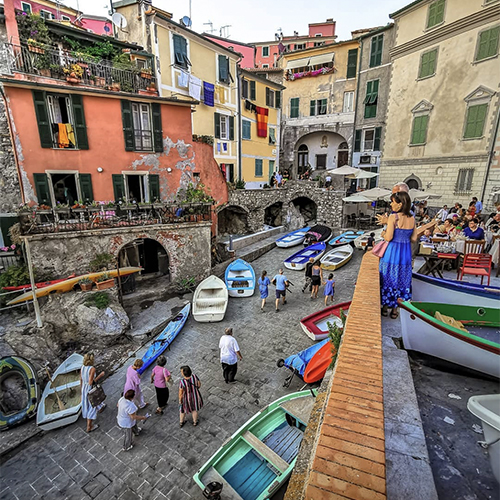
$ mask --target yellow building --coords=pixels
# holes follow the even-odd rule
[[[285,87],[279,84],[258,76],[251,72],[241,69],[239,73],[241,93],[241,163],[242,167],[241,178],[245,181],[247,189],[262,188],[265,184],[269,184],[273,172],[278,169],[277,161],[279,146],[281,110],[281,92]],[[260,126],[260,135],[258,128],[258,111],[267,110],[267,126]]]
[[[136,42],[152,53],[156,55],[156,74],[159,92],[162,97],[191,97],[194,105],[199,102],[193,110],[193,134],[200,136],[212,136],[214,140],[214,156],[225,172],[228,181],[236,180],[239,169],[239,161],[238,91],[237,63],[240,58],[239,54],[222,46],[182,25],[173,21],[169,13],[138,0],[124,0],[112,3],[116,11],[123,15],[127,21],[126,31],[118,29],[118,38]]]

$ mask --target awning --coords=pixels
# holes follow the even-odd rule
[[[329,54],[324,54],[316,56],[311,57],[310,60],[309,65],[312,66],[333,62],[334,58],[334,53],[327,53]]]
[[[290,61],[288,61],[286,69],[292,69],[296,68],[309,66],[309,62],[310,58],[308,57],[306,58],[297,59]]]

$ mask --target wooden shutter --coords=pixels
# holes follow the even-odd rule
[[[444,18],[444,14],[445,0],[437,0],[430,5],[427,26],[428,29],[442,22]]]
[[[479,37],[479,43],[477,55],[476,60],[481,60],[496,55],[498,51],[499,39],[500,31],[500,27],[496,27],[482,32]]]
[[[250,100],[256,101],[256,82],[254,81],[250,81]]]
[[[477,138],[482,136],[483,132],[487,109],[487,104],[482,104],[480,105],[470,106],[467,113],[466,124],[464,138]]]
[[[383,34],[381,34],[372,38],[371,46],[370,59],[370,67],[380,66],[382,60],[383,40]]]
[[[174,49],[174,54],[175,64],[182,67],[187,67],[188,63],[187,52],[187,44],[186,39],[181,36],[175,34],[173,35]]]
[[[310,116],[315,116],[316,114],[316,102],[315,100],[311,100],[310,103]]]
[[[428,115],[420,116],[414,118],[413,125],[413,129],[412,133],[411,144],[424,144],[426,141],[426,137],[428,121]]]
[[[229,61],[227,57],[222,55],[218,55],[219,67],[219,81],[225,83],[229,82]]]
[[[161,107],[160,103],[152,103],[152,122],[153,128],[154,150],[156,152],[163,152],[163,145],[162,124]]]
[[[91,174],[85,173],[79,173],[79,182],[80,186],[81,200],[86,203],[94,201]]]
[[[125,151],[134,151],[134,138],[133,121],[132,116],[131,103],[126,100],[121,101],[122,118],[125,146]]]
[[[159,175],[155,174],[150,174],[148,175],[149,181],[149,201],[151,202],[160,201],[160,180]]]
[[[83,100],[82,96],[77,94],[72,94],[71,99],[73,110],[73,114],[75,125],[75,134],[76,136],[78,149],[87,150],[89,149],[88,139],[87,135],[85,117],[83,105]]]
[[[277,108],[281,108],[281,91],[275,91],[275,107]]]
[[[234,140],[234,116],[229,116],[229,140]]]
[[[361,148],[361,142],[362,130],[356,130],[355,133],[355,139],[354,148],[354,152],[360,152]]]
[[[381,127],[377,127],[375,128],[374,145],[374,151],[380,151],[381,137],[381,133],[382,129]]]
[[[53,143],[51,129],[46,102],[46,95],[44,91],[36,90],[32,91],[34,102],[35,110],[39,132],[41,147],[44,148],[53,148]]]
[[[218,113],[214,113],[214,132],[215,138],[220,139],[221,132],[220,121],[220,114]]]
[[[299,115],[299,108],[300,102],[299,98],[291,98],[290,103],[290,117],[293,118],[297,118]]]
[[[122,174],[112,174],[113,192],[114,190],[114,198],[116,202],[125,200],[125,190],[124,179]]]
[[[34,181],[35,189],[37,195],[38,205],[44,204],[50,206],[52,205],[50,195],[50,193],[47,174],[43,173],[34,173],[33,176]],[[33,91],[36,92],[41,92],[39,91]]]
[[[357,69],[357,61],[358,49],[352,49],[348,51],[348,57],[347,74],[347,78],[354,78],[356,77]]]

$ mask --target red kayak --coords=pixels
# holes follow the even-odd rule
[[[302,319],[300,323],[305,333],[313,340],[322,340],[328,337],[328,323],[337,324],[340,328],[342,325],[340,318],[340,312],[341,308],[346,314],[352,302],[350,301],[330,306],[322,310],[316,312]]]
[[[65,281],[67,279],[73,278],[77,275],[76,274],[72,274],[67,278],[49,281],[43,282],[35,283],[35,286],[37,289],[46,287],[55,284]],[[31,284],[26,284],[28,285],[15,286],[11,286],[3,287],[3,290],[10,291],[27,291],[31,290]]]
[[[332,346],[331,342],[327,342],[324,346],[320,348],[316,354],[310,360],[304,372],[303,379],[308,385],[319,381],[324,378],[326,372],[332,361]]]

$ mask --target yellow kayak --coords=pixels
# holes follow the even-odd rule
[[[74,277],[49,286],[44,288],[36,289],[36,297],[38,298],[46,296],[53,293],[61,293],[73,290],[80,280],[84,278],[88,278],[93,281],[97,281],[97,278],[107,273],[112,277],[116,277],[118,273],[116,269],[108,271],[91,273]],[[10,301],[7,305],[12,305],[33,299],[33,291],[29,291],[21,295]],[[125,267],[120,269],[120,277],[142,271],[142,267]]]

